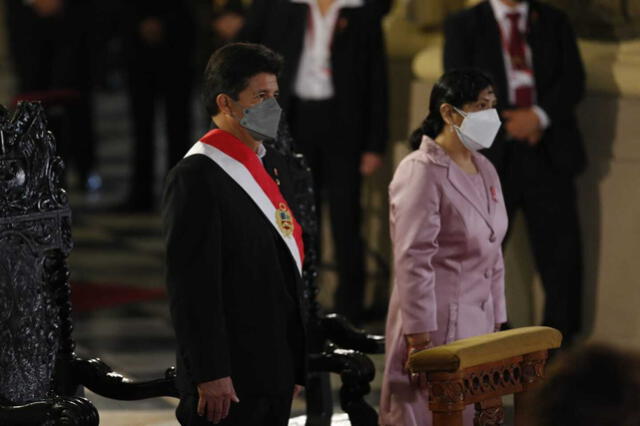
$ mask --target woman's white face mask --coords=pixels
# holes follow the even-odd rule
[[[452,108],[465,118],[460,127],[454,124],[453,126],[460,140],[466,148],[472,151],[476,151],[489,148],[493,143],[496,136],[501,126],[501,121],[495,108],[474,112],[465,112],[455,107]]]

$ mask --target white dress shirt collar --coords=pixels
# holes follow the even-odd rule
[[[508,19],[507,16],[510,13],[520,13],[519,27],[522,32],[525,32],[529,9],[529,3],[525,1],[521,2],[517,5],[513,7],[511,7],[505,4],[500,0],[488,0],[493,10],[496,20],[502,25],[503,22]]]
[[[364,5],[364,0],[335,0],[335,5],[336,3],[338,8],[353,8],[360,7]],[[316,3],[318,0],[291,0],[292,3],[302,3],[307,4]]]
[[[267,152],[267,151],[263,143],[259,143],[256,152],[256,154],[261,161],[262,161]]]
[[[331,46],[341,8],[356,8],[364,5],[364,0],[335,0],[323,16],[316,0],[289,0],[294,3],[307,4],[309,8],[308,23],[304,37],[303,46],[294,83],[293,92],[299,99],[319,101],[331,99],[335,96],[332,77]]]

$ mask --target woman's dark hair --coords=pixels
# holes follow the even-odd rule
[[[438,136],[445,126],[443,119],[440,113],[440,106],[444,103],[449,104],[461,109],[465,104],[477,101],[480,93],[484,90],[493,85],[491,78],[482,72],[476,69],[460,69],[447,72],[441,76],[432,89],[429,104],[429,113],[422,123],[420,127],[415,130],[410,137],[410,144],[413,149],[417,149],[421,142],[423,134],[433,139]]]
[[[281,56],[262,45],[246,43],[231,43],[219,49],[213,53],[209,60],[204,73],[203,102],[210,117],[216,115],[219,111],[216,101],[218,94],[225,93],[237,101],[239,93],[247,87],[249,78],[261,73],[268,73],[278,76],[281,72],[283,61]]]

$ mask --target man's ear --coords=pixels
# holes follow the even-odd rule
[[[223,114],[232,116],[233,114],[231,107],[231,103],[229,98],[228,95],[224,94],[218,94],[216,98],[216,103],[220,112],[224,113]]]

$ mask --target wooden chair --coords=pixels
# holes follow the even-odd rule
[[[429,393],[429,408],[432,413],[434,426],[463,426],[463,411],[467,405],[474,404],[476,410],[474,426],[491,426],[504,424],[504,413],[502,405],[502,396],[514,393],[515,403],[515,426],[527,425],[527,412],[526,408],[528,396],[543,380],[548,350],[560,347],[563,335],[557,330],[547,327],[525,327],[461,340],[415,353],[409,358],[409,368],[412,373],[426,373]]]
[[[330,426],[333,409],[332,395],[329,378],[329,373],[339,374],[342,381],[339,398],[342,409],[348,414],[351,424],[355,426],[378,426],[378,413],[363,399],[370,391],[370,383],[375,377],[375,366],[366,354],[384,354],[384,336],[370,334],[354,327],[342,316],[335,314],[325,314],[317,301],[319,289],[317,284],[318,244],[319,233],[315,205],[312,176],[304,156],[296,152],[295,144],[289,132],[285,116],[281,120],[277,140],[264,142],[278,151],[288,159],[289,167],[295,187],[296,198],[290,205],[303,229],[303,237],[305,248],[305,262],[303,266],[303,275],[306,302],[309,360],[309,374],[306,387],[307,417],[307,424],[317,426]]]
[[[173,367],[166,370],[165,375],[148,382],[134,382],[115,372],[98,358],[86,360],[76,355],[72,332],[69,275],[66,260],[73,246],[71,235],[71,213],[66,194],[60,183],[64,165],[57,153],[54,139],[48,129],[42,104],[25,102],[18,105],[16,113],[11,115],[0,105],[0,425],[43,425],[96,426],[99,422],[98,412],[89,400],[81,396],[83,386],[102,396],[122,400],[135,400],[164,396],[178,397]]]

